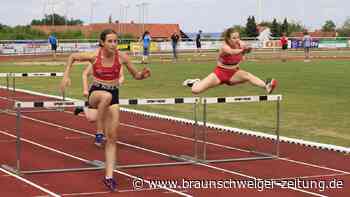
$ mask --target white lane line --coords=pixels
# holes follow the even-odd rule
[[[33,141],[25,139],[26,138],[21,138],[22,141],[38,146],[47,150],[49,150],[68,157],[87,163],[89,162],[89,160],[76,156],[73,155],[47,146],[42,145]],[[146,180],[132,175],[119,170],[115,170],[113,171],[123,175],[131,178],[135,180],[136,179],[144,182],[150,185],[152,184],[150,182]],[[188,197],[192,197],[192,196],[182,192],[169,188],[163,185],[158,185],[160,189],[163,189],[173,193],[179,194],[179,195]],[[9,133],[5,131],[0,130],[0,133],[9,136],[13,138],[16,138],[16,136]]]
[[[45,188],[40,186],[29,180],[19,176],[2,168],[0,168],[1,171],[11,176],[32,186],[48,194],[53,197],[60,197],[60,195],[53,192]]]
[[[203,166],[217,170],[228,173],[237,175],[248,178],[256,180],[258,179],[263,180],[260,178],[256,177],[233,171],[222,168],[217,167],[206,164],[199,163],[195,163],[195,165],[198,165]],[[288,187],[288,189],[294,190],[300,192],[305,193],[316,196],[321,197],[327,197],[327,196],[312,192],[311,192],[294,187]],[[82,131],[81,131],[63,126],[57,125],[58,126],[61,128],[65,128],[64,129],[77,131],[82,134],[87,135],[91,135],[93,134],[88,134]],[[135,179],[142,180],[146,183],[151,184],[149,181],[141,179],[141,178],[134,176],[131,178]],[[30,119],[34,121],[36,121],[36,119],[35,118],[25,117],[26,119]],[[273,183],[278,186],[283,187],[283,185],[279,183]],[[117,172],[121,174],[122,174],[125,173],[118,170],[114,170]],[[37,121],[46,124],[46,122],[46,121],[39,120]],[[49,125],[54,126],[57,124],[51,123],[47,123]],[[160,185],[160,189],[161,188],[165,186]],[[157,152],[154,151],[152,152],[157,154]],[[175,190],[173,191],[180,192],[176,190]]]
[[[346,176],[349,174],[339,173],[334,173],[332,174],[327,174],[321,175],[323,174],[317,175],[304,176],[290,177],[286,177],[275,179],[271,179],[274,180],[287,180],[302,179],[317,178],[331,177]]]
[[[232,174],[237,175],[251,179],[256,180],[267,180],[261,178],[252,176],[237,172],[225,169],[202,163],[195,163],[198,165],[207,167],[213,169],[223,172],[229,173]],[[312,192],[305,190],[294,187],[287,187],[287,189],[289,189],[303,193],[309,194],[314,196],[323,197],[328,197],[328,196],[317,193]],[[282,188],[286,187],[283,184],[275,182],[272,182],[273,184],[278,186]]]

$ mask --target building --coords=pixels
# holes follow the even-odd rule
[[[41,25],[32,26],[32,28],[42,31],[48,34],[52,32],[76,31],[80,30],[85,36],[89,36],[92,32],[100,32],[105,29],[111,29],[115,30],[118,34],[127,34],[131,35],[136,38],[140,38],[145,30],[149,31],[151,35],[153,40],[160,40],[169,39],[174,32],[177,32],[179,35],[184,33],[180,29],[179,24],[145,24],[130,22],[132,23],[120,23],[117,21],[114,23],[96,23],[88,25],[59,26]]]

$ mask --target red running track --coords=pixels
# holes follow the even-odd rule
[[[0,184],[7,187],[0,187],[0,193],[6,196],[44,196],[49,194],[38,187],[44,188],[59,195],[82,196],[177,196],[185,195],[192,196],[308,196],[329,196],[344,197],[349,196],[350,192],[349,184],[350,180],[350,160],[348,156],[340,153],[315,149],[293,144],[281,143],[281,155],[280,159],[210,164],[199,164],[121,169],[114,174],[118,180],[118,192],[109,193],[100,182],[104,174],[103,170],[95,171],[49,173],[24,175],[23,177],[37,186],[33,186],[3,172],[0,175]],[[104,160],[103,150],[97,148],[92,145],[92,136],[95,127],[80,116],[74,116],[69,112],[59,112],[29,112],[23,113],[22,124],[22,136],[26,141],[22,143],[21,166],[22,170],[28,170],[87,167],[88,165],[77,158],[89,160]],[[119,132],[119,141],[125,144],[118,144],[118,164],[122,165],[131,164],[174,162],[176,161],[162,155],[131,147],[129,144],[142,147],[164,153],[179,155],[193,155],[193,133],[191,125],[124,112],[121,115],[121,126]],[[227,149],[226,146],[248,149],[258,141],[253,137],[221,132],[209,128],[209,137],[212,144],[207,146],[209,159],[219,159],[231,157],[240,157],[255,156],[248,152]],[[0,150],[10,150],[0,152],[1,161],[6,164],[15,165],[15,116],[5,113],[0,113]],[[216,183],[223,181],[233,184],[234,180],[242,183],[252,183],[255,177],[265,180],[274,179],[276,184],[266,188],[255,188],[251,187],[239,188],[210,188],[205,184],[200,188],[198,184],[210,180]],[[133,185],[136,176],[148,180],[159,180],[176,182],[176,188],[169,182],[165,182],[168,189],[150,189],[145,182],[143,190],[134,190]],[[272,145],[269,140],[259,139],[259,146],[263,150],[271,150]],[[295,179],[304,184],[298,187],[285,188],[283,184]],[[11,106],[11,100],[5,99],[0,99],[0,106]],[[335,182],[342,186],[337,189],[326,187]],[[16,98],[33,96],[21,92]],[[6,91],[0,90],[0,96],[4,97],[9,95]],[[71,156],[63,155],[52,150],[58,150]],[[307,183],[318,183],[311,188]],[[190,189],[189,181],[193,182]],[[36,98],[41,100],[46,98]],[[228,187],[233,185],[224,185]]]

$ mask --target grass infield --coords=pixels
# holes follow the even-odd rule
[[[281,118],[281,135],[285,136],[341,146],[350,147],[350,98],[350,86],[349,79],[350,67],[347,61],[335,60],[314,60],[308,63],[301,61],[291,61],[284,63],[277,61],[248,61],[241,64],[241,68],[263,79],[270,77],[278,79],[278,87],[274,94],[283,94],[283,99],[281,106],[282,111]],[[182,82],[188,78],[204,78],[214,69],[215,61],[205,61],[196,63],[185,61],[176,63],[156,61],[147,65],[153,71],[150,79],[139,81],[133,80],[126,71],[126,80],[120,89],[120,98],[156,98],[179,97],[192,97],[190,89],[182,86]],[[265,103],[211,104],[208,109],[208,121],[212,123],[241,128],[262,131],[273,134],[275,115],[275,103]],[[50,94],[58,95],[59,78],[16,78],[16,87]],[[247,84],[231,86],[224,85],[206,92],[203,96],[218,96],[222,97],[235,96],[261,95],[265,94],[264,90]],[[62,72],[64,68],[60,65],[44,65],[33,64],[33,66],[17,64],[13,62],[1,62],[0,67],[0,72]],[[138,106],[134,108],[163,114],[187,118],[192,118],[192,105],[150,105],[148,106]],[[76,64],[71,72],[72,84],[66,96],[82,99],[81,72],[85,64]],[[6,85],[6,79],[0,78],[1,85]],[[135,65],[140,69],[144,65]]]

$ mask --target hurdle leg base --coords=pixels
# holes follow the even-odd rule
[[[1,169],[2,168],[8,171],[18,175],[21,175],[21,172],[15,168],[11,166],[7,165],[3,164],[5,165],[1,165]]]

